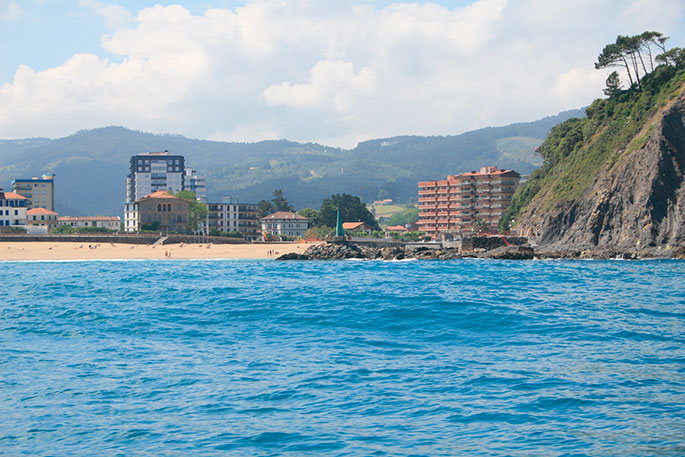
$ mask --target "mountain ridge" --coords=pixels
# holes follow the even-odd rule
[[[534,150],[552,126],[571,117],[583,115],[583,110],[570,110],[535,121],[518,123],[499,127],[487,127],[458,135],[430,136],[406,135],[362,141],[354,149],[343,149],[310,142],[304,143],[287,140],[269,140],[254,142],[225,142],[190,138],[175,134],[153,134],[118,126],[111,126],[79,131],[72,135],[52,140],[43,138],[8,140],[0,140],[0,179],[7,188],[12,179],[34,176],[54,171],[56,175],[56,210],[66,215],[120,214],[122,210],[130,156],[144,152],[168,150],[186,156],[186,164],[208,177],[208,199],[216,201],[226,194],[248,203],[270,198],[273,189],[281,188],[288,199],[297,207],[318,206],[323,199],[335,193],[355,194],[368,201],[384,196],[400,201],[416,199],[416,182],[425,179],[434,179],[449,174],[476,169],[483,165],[495,165],[527,173],[535,169]]]

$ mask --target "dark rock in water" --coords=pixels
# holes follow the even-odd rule
[[[487,251],[478,255],[479,258],[501,259],[512,260],[529,260],[534,258],[534,249],[528,246],[506,246]]]
[[[278,260],[310,260],[309,256],[306,255],[293,252],[294,253],[287,253],[282,255],[275,259]]]

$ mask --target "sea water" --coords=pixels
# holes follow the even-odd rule
[[[444,262],[115,261],[2,263],[0,298],[0,456],[268,456],[425,456],[685,456],[685,261],[495,261],[461,260]]]

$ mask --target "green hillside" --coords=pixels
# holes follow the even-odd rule
[[[530,180],[516,191],[511,207],[504,213],[500,221],[500,229],[505,230],[513,219],[517,224],[522,213],[534,207],[539,214],[569,202],[575,202],[590,188],[603,173],[610,169],[624,157],[645,146],[651,133],[660,121],[660,114],[682,96],[685,90],[685,70],[682,66],[662,65],[642,78],[639,89],[635,88],[614,93],[609,99],[596,99],[586,111],[586,115],[583,119],[572,118],[554,127],[538,150],[544,160],[543,165],[532,173]]]

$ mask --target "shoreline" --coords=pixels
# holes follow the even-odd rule
[[[79,261],[102,260],[192,260],[229,259],[250,259],[261,260],[274,259],[284,254],[301,253],[316,243],[230,244],[183,244],[152,245],[113,243],[53,242],[49,241],[11,242],[1,241],[0,246],[0,262],[21,261]]]

